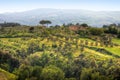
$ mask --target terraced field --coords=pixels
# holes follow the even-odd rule
[[[66,45],[67,43],[71,45],[71,48],[74,48],[76,58],[78,55],[79,57],[80,50],[80,46],[81,44],[85,44],[86,39],[88,42],[89,43],[85,46],[100,48],[103,48],[107,51],[111,52],[111,54],[114,54],[120,56],[120,46],[108,47],[104,47],[106,46],[101,47],[100,45],[95,46],[96,41],[90,40],[92,39],[85,38],[73,39],[71,42],[70,40],[66,41],[65,38],[58,38],[55,36],[51,38],[53,38],[53,40],[48,40],[48,38],[43,39],[39,37],[40,38],[1,38],[0,41],[0,45],[2,49],[3,47],[3,49],[11,51],[14,55],[17,49],[18,50],[26,50],[28,49],[28,45],[32,44],[33,42],[33,45],[38,45],[40,47],[43,45],[41,44],[45,44],[45,46],[50,47],[48,48],[52,47],[53,44],[56,44],[58,47],[62,42],[62,47],[65,47],[65,43]],[[89,52],[90,49],[90,54],[92,50],[95,54],[98,53],[105,56],[106,55],[108,55],[106,54],[108,53],[104,54],[101,52],[85,47],[87,48],[84,50]],[[116,42],[116,39],[115,41],[114,39],[113,42],[117,43]],[[93,43],[93,46],[89,45],[92,43]],[[77,44],[78,48],[76,49],[75,49]],[[118,41],[117,44],[118,42],[119,44],[120,40],[117,40]],[[51,48],[51,50],[55,50],[53,49]]]

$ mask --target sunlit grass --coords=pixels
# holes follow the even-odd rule
[[[112,47],[114,48],[110,47],[109,47],[105,48],[105,49],[112,53],[120,56],[120,47]]]
[[[17,79],[17,75],[16,77],[15,75],[8,72],[0,68],[0,80],[16,80]]]
[[[119,44],[120,46],[120,39],[116,38],[113,38],[112,42],[116,44]]]

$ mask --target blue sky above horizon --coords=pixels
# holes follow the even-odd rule
[[[34,9],[43,8],[48,8],[63,9],[82,9],[86,10],[101,11],[120,11],[120,0],[0,0],[0,13],[8,12],[12,12],[25,11]]]

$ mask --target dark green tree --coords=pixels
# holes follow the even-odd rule
[[[34,27],[30,27],[29,30],[30,33],[33,33],[34,29]]]
[[[51,21],[47,20],[42,20],[38,23],[42,24],[42,26],[45,26],[46,23],[48,28],[48,25],[52,23]]]
[[[92,35],[99,35],[97,36],[104,34],[104,30],[101,28],[90,28],[89,31]]]
[[[85,27],[89,27],[88,26],[86,23],[84,23],[82,24],[81,25],[81,26]]]

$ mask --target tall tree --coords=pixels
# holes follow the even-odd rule
[[[47,20],[42,20],[38,23],[42,24],[42,26],[45,26],[46,23],[48,28],[48,25],[52,23],[51,21]]]
[[[45,23],[46,24],[45,20],[42,20],[39,22],[43,27]]]

